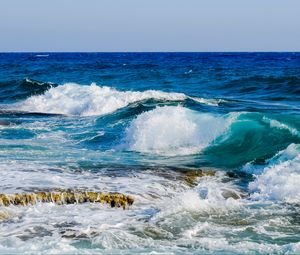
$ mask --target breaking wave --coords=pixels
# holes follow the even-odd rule
[[[126,139],[128,147],[131,150],[147,153],[152,153],[164,155],[185,155],[198,153],[203,149],[208,146],[227,129],[235,118],[234,114],[223,116],[224,117],[206,113],[201,113],[179,106],[163,106],[142,114],[132,121],[126,132]]]
[[[281,151],[271,159],[268,162],[268,166],[261,168],[257,168],[253,167],[253,171],[256,175],[257,179],[249,184],[249,189],[253,192],[252,197],[256,199],[266,199],[279,201],[291,203],[300,203],[300,185],[299,187],[300,179],[300,144],[290,144],[285,150]],[[248,171],[252,168],[248,166]]]
[[[89,86],[84,86],[73,83],[68,83],[57,87],[52,87],[42,95],[34,95],[21,102],[13,104],[13,107],[22,111],[58,114],[73,115],[85,116],[102,115],[110,113],[136,102],[152,99],[164,101],[183,101],[189,99],[193,100],[197,102],[209,105],[217,105],[222,101],[215,99],[207,99],[190,97],[182,93],[169,93],[161,91],[149,90],[141,92],[137,91],[120,91],[113,88],[104,86],[103,87],[97,86],[94,82]]]

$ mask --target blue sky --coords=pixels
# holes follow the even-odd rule
[[[300,0],[159,0],[20,0],[0,0],[0,51],[300,51]]]

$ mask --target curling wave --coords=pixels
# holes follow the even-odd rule
[[[140,115],[133,121],[126,131],[126,140],[128,149],[140,152],[174,156],[175,155],[185,155],[198,153],[203,149],[208,146],[230,126],[230,125],[237,115],[233,114],[222,116],[216,116],[212,114],[205,113],[201,113],[179,106],[166,106],[162,107],[158,107],[152,111],[146,112]]]
[[[68,83],[60,86],[51,88],[43,94],[32,96],[21,102],[14,104],[13,107],[23,111],[32,112],[38,112],[55,114],[76,115],[85,116],[102,115],[110,113],[127,106],[132,103],[150,99],[165,101],[183,101],[189,99],[193,100],[197,102],[209,105],[217,105],[222,101],[215,99],[207,99],[190,97],[182,93],[170,93],[153,90],[149,90],[141,92],[137,91],[119,91],[113,88],[104,86],[103,88],[93,83],[89,86],[84,86],[73,83]]]

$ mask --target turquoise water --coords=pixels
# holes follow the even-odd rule
[[[105,205],[93,204],[57,205],[52,204],[0,207],[0,253],[48,253],[135,254],[275,254],[300,254],[300,225],[299,216],[300,188],[300,118],[299,113],[300,91],[300,53],[42,53],[13,54],[0,54],[0,193],[8,194],[65,188],[127,193],[135,197],[135,203],[127,210],[111,208]],[[189,172],[201,170],[215,171],[216,175],[197,178],[193,184],[187,181]],[[1,213],[9,216],[1,220]]]

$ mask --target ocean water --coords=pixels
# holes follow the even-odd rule
[[[0,57],[0,194],[8,194],[60,189],[76,189],[129,194],[135,198],[134,204],[126,210],[93,203],[62,205],[47,203],[25,206],[0,206],[0,253],[41,254],[300,254],[300,53],[40,53],[2,53]],[[213,176],[192,177],[200,170],[214,172]]]

